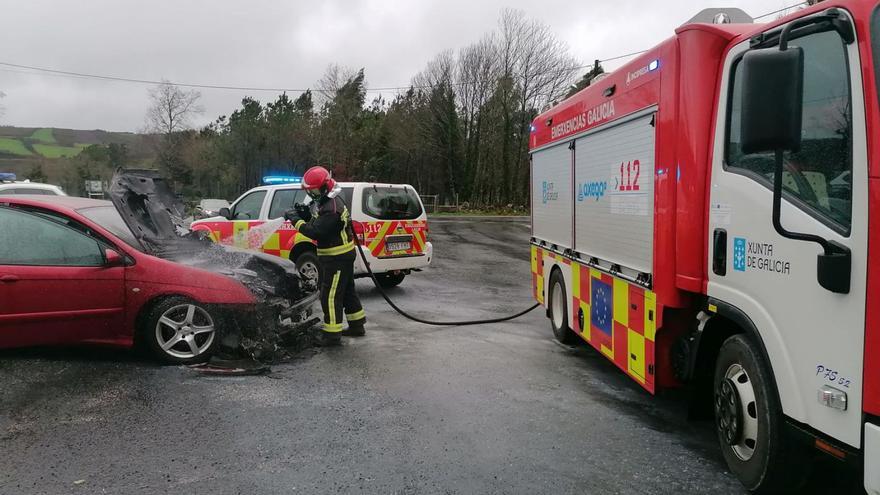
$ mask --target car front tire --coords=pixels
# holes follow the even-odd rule
[[[149,310],[140,329],[140,338],[155,357],[164,362],[175,364],[191,364],[206,361],[214,352],[220,344],[219,326],[221,318],[212,308],[185,297],[170,297],[160,301]]]
[[[320,277],[320,267],[319,260],[316,253],[310,250],[302,252],[296,259],[295,263],[297,271],[302,279],[314,284],[317,288]]]

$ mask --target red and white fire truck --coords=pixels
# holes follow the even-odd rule
[[[538,117],[531,126],[532,271],[535,298],[545,305],[556,337],[564,343],[580,336],[648,391],[685,385],[692,388],[696,408],[713,413],[723,454],[729,466],[748,489],[771,494],[796,488],[811,458],[825,453],[858,470],[869,493],[880,493],[880,191],[880,10],[877,0],[825,1],[768,24],[733,24],[725,12],[679,27],[672,37]]]

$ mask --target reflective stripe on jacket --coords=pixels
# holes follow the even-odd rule
[[[303,234],[317,242],[317,256],[339,256],[353,251],[355,246],[350,231],[350,214],[342,199],[338,196],[330,198],[325,196],[318,200],[317,213],[308,223],[300,219],[294,226]]]

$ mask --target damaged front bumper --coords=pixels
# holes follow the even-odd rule
[[[232,312],[229,319],[229,329],[221,338],[221,349],[228,354],[238,351],[260,362],[276,361],[309,346],[311,341],[311,331],[320,320],[316,308],[320,294],[300,277],[291,263],[289,267],[278,264],[276,259],[249,252],[250,257],[245,265],[249,268],[236,268],[227,274],[246,286],[254,295],[257,302],[249,308]]]

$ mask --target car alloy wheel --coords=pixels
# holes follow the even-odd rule
[[[157,321],[155,328],[155,338],[159,347],[170,356],[180,359],[193,359],[205,353],[211,346],[216,336],[214,320],[206,310],[194,304],[188,303],[176,305],[166,310]]]

